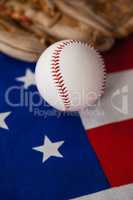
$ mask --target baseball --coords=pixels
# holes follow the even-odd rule
[[[45,50],[40,57],[37,63],[36,70],[35,74],[37,87],[41,95],[50,105],[59,110],[64,111],[79,111],[85,108],[94,104],[103,93],[104,89],[105,81],[105,69],[103,60],[97,51],[87,43],[75,40],[64,40],[55,43]]]

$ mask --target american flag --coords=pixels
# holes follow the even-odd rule
[[[0,199],[5,200],[68,200],[72,199],[79,200],[133,200],[133,105],[133,90],[132,86],[133,82],[133,38],[132,36],[125,40],[118,42],[112,50],[104,54],[105,62],[108,70],[107,85],[105,94],[99,102],[93,108],[89,108],[79,113],[66,113],[55,110],[48,105],[40,96],[37,91],[34,77],[35,63],[27,63],[13,59],[0,53]]]

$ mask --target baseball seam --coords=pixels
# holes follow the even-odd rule
[[[57,46],[57,47],[54,51],[52,56],[51,71],[54,82],[57,89],[58,93],[62,100],[65,108],[65,110],[68,110],[69,109],[71,104],[70,95],[64,80],[61,72],[59,63],[60,59],[60,56],[62,51],[66,46],[71,44],[74,43],[74,40],[70,40],[70,41],[63,42]]]

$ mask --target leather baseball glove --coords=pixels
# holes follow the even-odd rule
[[[102,51],[110,49],[114,43],[115,38],[120,38],[126,36],[133,31],[133,0],[116,0],[118,1],[110,0],[50,0],[0,0],[0,51],[1,51],[13,57],[27,61],[36,61],[43,50],[51,44],[56,41],[64,39],[76,39],[89,42],[93,44],[97,48]]]

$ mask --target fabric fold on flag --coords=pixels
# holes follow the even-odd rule
[[[105,191],[100,192],[90,195],[85,196],[80,198],[76,198],[72,200],[132,200],[133,198],[133,184],[128,184],[130,185],[127,185],[119,187],[114,188],[107,190],[103,190]]]

